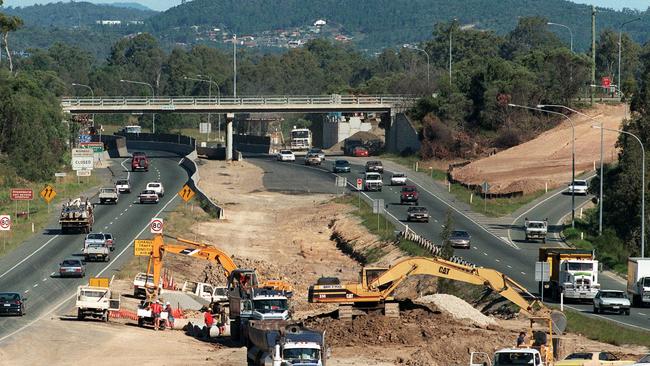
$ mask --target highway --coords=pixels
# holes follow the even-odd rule
[[[49,227],[42,234],[36,235],[13,251],[0,259],[0,291],[14,291],[23,293],[27,298],[27,314],[23,317],[0,317],[0,342],[11,339],[12,335],[36,323],[53,312],[57,314],[69,311],[78,285],[87,284],[89,278],[95,276],[110,277],[118,273],[121,267],[133,256],[132,241],[138,237],[146,238],[151,236],[148,226],[151,217],[163,216],[179,202],[176,194],[187,180],[187,172],[177,164],[182,157],[168,152],[142,150],[150,157],[150,167],[148,172],[127,172],[131,159],[113,159],[113,170],[117,177],[130,175],[132,190],[131,194],[121,194],[117,205],[95,205],[95,217],[94,232],[111,232],[115,238],[115,249],[109,262],[87,262],[86,278],[58,278],[58,264],[66,257],[79,256],[83,246],[84,234],[71,234],[61,235],[58,223],[59,210],[53,210]],[[148,182],[156,180],[162,181],[166,193],[159,204],[141,205],[137,202],[137,197]]]
[[[435,242],[440,242],[440,234],[447,212],[451,213],[455,228],[468,231],[472,237],[472,246],[470,250],[456,249],[455,254],[477,265],[496,269],[506,274],[527,288],[532,293],[538,293],[538,283],[534,281],[534,265],[538,256],[538,249],[543,243],[525,243],[520,226],[523,226],[524,215],[516,220],[511,228],[512,241],[504,240],[492,233],[449,203],[451,199],[433,191],[431,180],[421,175],[410,172],[409,183],[417,186],[420,193],[419,206],[427,207],[431,216],[430,223],[407,223],[410,229]],[[330,157],[319,167],[305,166],[301,157],[297,157],[297,162],[278,162],[268,157],[249,158],[250,162],[263,168],[265,172],[264,183],[267,188],[278,191],[305,191],[331,193],[336,193],[335,180],[336,175],[332,173],[332,164],[336,157]],[[526,213],[529,218],[548,218],[551,225],[551,237],[547,245],[558,245],[560,241],[558,235],[560,230],[558,224],[564,215],[571,212],[571,195],[553,193],[550,198]],[[390,171],[386,170],[384,177],[384,188],[382,192],[361,192],[368,199],[383,199],[387,214],[399,230],[404,230],[407,206],[399,203],[399,187],[390,187]],[[566,304],[571,308],[581,311],[587,315],[604,318],[630,326],[650,329],[650,310],[633,308],[630,316],[613,314],[597,315],[591,313],[592,305],[588,304]],[[344,157],[353,163],[351,173],[336,173],[347,178],[349,184],[354,184],[357,178],[361,178],[364,172],[363,159]],[[603,289],[624,289],[624,284],[601,274],[601,284]],[[576,197],[576,208],[583,203],[591,197]],[[358,193],[349,186],[353,194]]]

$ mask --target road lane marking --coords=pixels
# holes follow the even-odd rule
[[[526,275],[526,273],[522,271],[523,272],[519,272],[523,275]]]
[[[54,276],[56,272],[52,272],[50,275],[50,276]]]
[[[477,250],[478,248],[475,246],[473,246],[473,249]]]
[[[0,343],[20,332],[35,324],[51,314],[65,304],[76,297],[76,291],[74,293],[53,307],[51,309],[29,323],[10,333],[0,338]],[[99,277],[121,256],[133,245],[134,240],[138,238],[145,231],[150,227],[148,222],[144,227],[117,256],[114,257],[101,271],[97,273],[95,277]],[[166,209],[169,204],[174,201],[177,196],[178,195],[174,195],[153,217],[157,217],[161,212]],[[26,293],[30,290],[26,290],[25,293]]]
[[[507,267],[511,269],[513,267],[511,265],[507,265]]]
[[[500,260],[499,259],[495,259],[496,262],[500,262]]]
[[[114,224],[112,223],[114,222],[111,222],[110,221],[109,226]]]
[[[26,293],[27,293],[31,290],[28,289],[23,292]]]
[[[43,278],[42,280],[43,282],[47,281],[47,278]]]
[[[34,288],[38,287],[38,284],[34,284],[33,287]]]
[[[128,159],[123,160],[121,164],[120,164],[127,172],[127,180],[131,179],[130,178],[130,171],[125,165],[124,167],[124,163],[130,159],[131,158],[126,158]]]
[[[642,316],[646,316],[646,314],[639,312],[637,314]]]
[[[108,229],[108,226],[105,226],[104,229]]]
[[[482,253],[486,256],[487,256],[489,255],[485,252]]]
[[[1,273],[0,278],[4,277],[7,274],[14,269],[37,253],[41,250],[51,242],[58,237],[60,235],[56,235],[50,239],[44,244],[36,250],[22,260],[6,271],[2,274]]]

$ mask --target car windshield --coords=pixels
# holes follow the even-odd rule
[[[214,295],[221,296],[227,296],[227,289],[225,288],[215,288],[214,293]]]
[[[156,183],[151,183],[147,185],[152,188],[156,188],[160,187],[160,184]]]
[[[565,358],[565,360],[590,360],[592,359],[592,355],[589,353],[572,353]]]
[[[284,349],[283,354],[283,359],[288,361],[301,360],[318,360],[320,357],[320,350],[311,348],[295,348],[291,349]]]
[[[467,238],[469,237],[469,233],[465,231],[453,231],[452,234],[452,236],[457,237]]]
[[[415,192],[416,190],[416,188],[414,187],[406,187],[402,189],[402,192]]]
[[[532,365],[534,361],[533,353],[521,352],[510,352],[508,353],[500,353],[496,354],[495,359],[494,366],[510,365]]]
[[[20,300],[20,295],[16,293],[0,293],[0,302],[16,301]]]
[[[291,131],[291,137],[294,138],[308,138],[309,136],[309,131],[307,130],[293,130],[295,131]]]
[[[108,239],[112,239],[112,234],[104,234],[105,238]]]
[[[587,182],[585,181],[574,181],[573,184],[575,186],[587,186]]]
[[[643,287],[650,287],[650,277],[645,277],[643,280]]]
[[[338,166],[345,166],[349,165],[349,162],[345,160],[338,160],[334,163]]]
[[[401,177],[405,177],[405,174],[403,173],[397,173],[393,174],[393,177],[399,178]]]
[[[410,212],[426,212],[427,209],[424,207],[411,207],[407,210]]]
[[[286,155],[291,154],[293,153],[289,150],[281,150],[281,152],[279,153]]]
[[[593,269],[593,263],[589,263],[589,262],[585,263],[581,262],[569,262],[568,265],[568,270],[571,271],[592,271]]]
[[[156,194],[154,191],[150,190],[146,190],[141,194]]]
[[[544,228],[544,224],[540,222],[529,222],[528,225],[529,228]]]
[[[115,184],[120,185],[128,185],[128,181],[124,180],[120,180]]]
[[[102,191],[102,193],[111,193],[115,192],[115,189],[111,188],[103,188]]]
[[[608,291],[603,291],[605,292],[601,292],[601,297],[606,298],[625,298],[625,296],[623,292],[613,291],[612,292]]]
[[[104,240],[104,234],[88,234],[87,239],[94,240]]]
[[[282,312],[288,309],[287,304],[287,299],[265,299],[263,300],[254,300],[254,305],[255,311],[262,313],[273,313]]]
[[[62,264],[62,266],[67,267],[76,267],[80,266],[80,261],[76,260],[64,260]]]

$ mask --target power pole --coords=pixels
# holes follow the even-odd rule
[[[596,73],[596,58],[595,54],[596,50],[596,29],[595,31],[596,23],[595,17],[596,15],[596,10],[594,5],[592,5],[592,44],[592,72],[591,85],[595,85],[596,83],[595,77]],[[590,102],[593,107],[594,101],[594,88],[590,88],[591,94]]]

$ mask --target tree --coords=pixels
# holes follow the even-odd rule
[[[23,25],[23,21],[19,18],[14,16],[7,16],[1,13],[0,14],[0,32],[2,35],[2,41],[4,45],[4,48],[8,58],[9,64],[9,68],[10,72],[13,72],[13,62],[9,47],[8,40],[9,33],[17,30]]]
[[[533,50],[544,49],[553,49],[563,47],[563,44],[557,36],[552,32],[548,30],[547,24],[548,20],[542,17],[521,17],[515,29],[510,32],[507,36],[507,40],[502,47],[502,55],[507,59],[513,59],[522,54],[526,54]]]
[[[440,235],[442,242],[442,250],[440,256],[441,258],[449,260],[454,254],[454,250],[450,240],[452,234],[454,230],[454,224],[452,216],[451,210],[447,210],[444,224]]]

